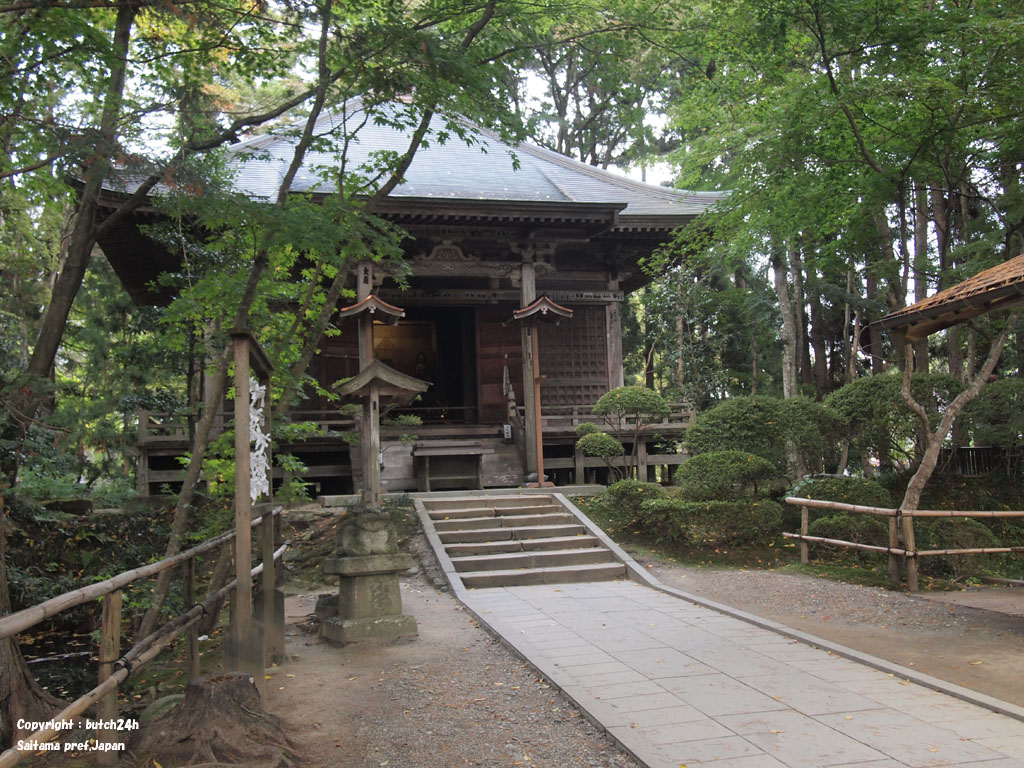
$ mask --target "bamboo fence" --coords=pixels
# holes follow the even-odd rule
[[[195,557],[219,547],[229,549],[236,532],[231,531],[207,540],[190,549],[152,564],[123,572],[107,580],[68,592],[0,619],[0,638],[16,635],[59,613],[97,598],[103,598],[97,686],[48,719],[43,727],[19,741],[25,744],[50,742],[62,732],[52,726],[74,718],[96,705],[97,720],[110,722],[117,720],[117,687],[132,674],[139,670],[187,632],[185,667],[190,681],[199,678],[198,622],[230,595],[234,595],[238,583],[236,579],[213,591],[201,602],[195,602]],[[182,564],[183,594],[188,610],[163,625],[122,655],[120,651],[123,588],[134,581],[152,576]],[[267,503],[257,508],[262,514],[253,517],[251,527],[255,528],[269,518],[262,530],[262,562],[251,570],[250,577],[263,576],[264,627],[269,628],[272,619],[277,567],[263,568],[266,562],[276,563],[287,549],[289,543],[279,544],[281,507],[271,509]],[[110,745],[109,749],[96,751],[96,762],[102,765],[116,764],[119,758],[117,729],[97,730],[95,738],[98,745]],[[39,750],[17,748],[17,742],[0,755],[0,768],[10,768]],[[271,650],[269,630],[264,638],[264,651]]]
[[[1024,518],[1024,511],[906,510],[857,505],[798,497],[786,497],[786,503],[801,508],[801,533],[783,533],[785,537],[800,541],[802,563],[809,563],[809,544],[815,543],[889,554],[889,579],[896,585],[902,584],[901,570],[906,573],[907,589],[912,592],[919,592],[917,559],[926,556],[941,556],[1024,552],[1024,547],[983,547],[954,549],[916,550],[913,523],[913,518]],[[889,546],[868,545],[856,542],[812,536],[808,534],[809,522],[809,512],[811,508],[881,516],[887,517],[889,521]],[[903,542],[899,541],[900,530],[903,534]]]

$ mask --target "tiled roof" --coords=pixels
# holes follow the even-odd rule
[[[986,312],[1024,302],[1024,254],[1021,254],[912,305],[894,312],[877,321],[881,327],[905,333],[908,339],[915,340]]]
[[[460,126],[471,138],[471,144],[454,134],[441,144],[433,134],[416,154],[403,182],[390,194],[391,199],[498,201],[626,204],[619,218],[624,226],[679,216],[678,225],[701,213],[723,198],[723,193],[687,192],[636,182],[530,144],[510,145],[491,132],[460,119]],[[255,198],[273,198],[287,169],[296,139],[293,126],[286,132],[269,133],[232,146],[232,165],[237,173],[235,187]],[[349,148],[346,163],[349,171],[369,162],[373,152],[405,152],[409,141],[409,131],[370,121],[360,128]],[[328,195],[336,191],[329,172],[340,164],[336,153],[329,151],[310,151],[293,184],[293,191]],[[347,116],[325,115],[316,126],[318,136],[342,131],[345,125],[358,125],[366,116],[358,102],[348,104]],[[442,132],[443,121],[435,116],[431,129]]]

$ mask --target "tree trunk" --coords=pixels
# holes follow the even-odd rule
[[[814,383],[818,400],[822,399],[828,391],[828,364],[825,334],[825,322],[820,300],[820,296],[816,295],[811,298],[810,311],[811,326],[810,331],[810,339],[814,354],[813,370],[814,374]]]
[[[877,325],[870,323],[870,317],[864,320],[868,324],[868,333],[869,337],[872,375],[882,374],[885,368],[884,360],[882,356],[882,331]],[[876,302],[878,298],[878,280],[872,273],[869,265],[866,274],[866,295],[869,302]]]
[[[15,637],[0,638],[0,750],[9,747],[21,736],[25,735],[16,728],[18,720],[45,721],[60,708],[59,700],[42,691],[29,671],[22,656]],[[0,496],[0,616],[8,616],[12,610],[6,567],[6,543],[8,526],[8,510],[5,504],[5,496]]]
[[[87,167],[77,217],[71,235],[67,258],[54,285],[26,371],[29,383],[17,393],[2,437],[19,445],[27,434],[39,406],[37,383],[50,375],[73,302],[82,283],[95,243],[95,217],[103,182],[109,170],[109,159],[116,144],[116,134],[127,70],[127,57],[137,6],[123,3],[117,10],[111,48],[115,54],[99,124],[97,153]],[[19,719],[44,720],[56,709],[58,701],[41,690],[30,673],[16,644],[16,638],[0,639],[0,743],[16,740],[16,724]],[[6,568],[7,509],[3,504],[4,496],[0,496],[0,616],[10,614],[11,607]],[[3,451],[13,457],[1,468],[0,489],[13,487],[18,473],[17,451]]]
[[[916,303],[924,300],[929,294],[928,275],[931,271],[932,267],[929,257],[928,230],[928,212],[927,189],[924,185],[916,184],[915,192],[914,262],[913,266],[914,280],[914,295]],[[914,344],[915,372],[927,373],[929,369],[928,341],[925,337]]]
[[[910,391],[909,373],[905,373],[902,390],[903,398],[917,415],[920,421],[930,432],[925,452],[920,465],[910,481],[900,506],[903,511],[915,511],[919,508],[920,498],[924,488],[934,471],[944,441],[961,410],[976,397],[995,368],[1008,337],[1014,330],[1020,319],[1022,312],[1017,310],[1010,318],[1006,327],[993,344],[980,370],[965,390],[960,393],[947,408],[934,432],[930,431],[927,411],[913,397]]]
[[[785,250],[777,245],[773,245],[772,264],[774,275],[774,285],[782,316],[782,325],[781,334],[783,346],[782,376],[783,380],[783,394],[785,399],[794,398],[798,392],[797,367],[797,339],[796,320],[793,310],[787,278],[788,271]]]
[[[813,380],[808,341],[808,327],[807,314],[805,310],[806,302],[803,259],[801,250],[797,247],[788,248],[789,260],[790,283],[792,287],[791,298],[792,309],[795,325],[798,374],[798,381],[802,384],[812,384]]]

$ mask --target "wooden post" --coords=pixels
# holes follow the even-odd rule
[[[912,515],[904,514],[901,509],[903,537],[903,548],[909,553],[906,558],[906,579],[908,591],[915,593],[919,591],[918,574],[918,564],[916,554],[916,547]]]
[[[807,506],[801,506],[801,529],[800,531],[802,536],[807,536],[809,528],[809,510]],[[809,547],[806,541],[802,539],[800,545],[801,564],[809,564]]]
[[[235,389],[234,410],[236,474],[235,481],[235,549],[234,556],[236,583],[232,632],[232,636],[236,657],[236,670],[249,672],[246,661],[249,654],[245,651],[251,642],[252,632],[251,543],[251,502],[248,490],[250,481],[249,394],[250,362],[249,364],[249,339],[240,335],[234,337]],[[262,689],[262,675],[256,685]]]
[[[622,333],[620,309],[617,304],[607,304],[606,309],[606,319],[608,380],[609,389],[614,389],[624,385],[624,375],[622,357]]]
[[[637,480],[643,482],[649,481],[648,472],[647,450],[646,437],[642,435],[637,435]]]
[[[362,410],[362,452],[364,475],[363,502],[366,509],[379,509],[382,503],[380,487],[381,481],[380,469],[379,396],[379,384],[372,382],[369,389],[370,394]],[[369,324],[373,322],[367,317],[362,317],[359,322]]]
[[[583,484],[586,482],[585,471],[585,458],[583,452],[577,448],[574,447],[574,460],[575,482],[577,484]]]
[[[537,389],[535,380],[539,361],[535,359],[535,351],[534,338],[535,330],[531,321],[523,322],[521,333],[525,430],[526,468],[527,473],[537,466],[537,436],[540,426],[537,420],[536,395]],[[535,267],[532,261],[532,249],[528,249],[524,254],[524,261],[521,266],[521,290],[520,307],[526,307],[533,303],[536,299]],[[542,481],[543,477],[538,477],[538,482]]]
[[[889,548],[893,550],[900,548],[898,513],[889,517],[888,525],[889,531]],[[890,552],[889,557],[889,574],[890,582],[895,586],[901,585],[901,578],[900,557]]]
[[[98,684],[102,684],[113,674],[114,664],[120,655],[121,616],[123,599],[123,592],[119,589],[103,597],[99,654]],[[118,710],[116,687],[112,692],[100,699],[97,704],[97,714],[99,720],[113,720],[117,718]],[[96,759],[100,765],[113,765],[118,762],[119,752],[114,750],[98,752]],[[118,739],[117,729],[99,729],[96,734],[97,742],[114,744]]]
[[[264,664],[270,664],[283,655],[285,650],[283,643],[283,616],[279,616],[277,611],[276,566],[274,559],[274,552],[276,548],[276,539],[275,516],[272,508],[268,506],[262,517],[261,530],[261,559],[263,566],[261,577]]]
[[[198,622],[187,628],[186,663],[186,671],[189,682],[197,681],[200,677],[199,634]],[[195,587],[195,558],[190,558],[182,564],[183,578],[183,597],[185,610],[189,610],[196,604]]]
[[[543,448],[543,424],[541,408],[541,383],[544,379],[539,370],[539,328],[535,320],[530,320],[531,341],[534,377],[533,384],[533,398],[535,433],[535,446],[537,481],[537,487],[543,487],[547,485],[545,478]]]

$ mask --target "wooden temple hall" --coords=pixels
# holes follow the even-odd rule
[[[431,383],[419,398],[382,416],[411,412],[422,419],[421,427],[381,428],[381,486],[388,491],[519,486],[533,479],[539,446],[546,476],[558,485],[603,480],[604,462],[574,453],[575,428],[602,394],[624,383],[620,308],[626,296],[646,282],[637,262],[719,199],[718,194],[685,192],[638,183],[530,145],[504,145],[496,135],[466,123],[477,142],[476,147],[455,138],[420,150],[401,183],[377,211],[409,233],[403,251],[413,273],[401,290],[386,270],[367,262],[353,267],[350,280],[358,300],[338,312],[334,324],[342,333],[324,338],[310,372],[326,389],[361,372],[357,316],[367,311],[373,320],[372,358],[404,376]],[[362,488],[360,447],[341,439],[339,432],[358,429],[358,421],[341,416],[337,402],[310,396],[291,416],[323,423],[324,436],[276,448],[297,455],[309,468],[307,478],[319,493],[352,493]],[[139,230],[153,211],[143,211],[115,229],[101,246],[126,288],[139,303],[157,302],[149,287],[159,272],[178,266]],[[181,477],[176,458],[186,450],[183,427],[164,416],[143,413],[140,425],[140,490],[148,494]],[[237,188],[254,197],[271,199],[292,150],[294,138],[267,134],[233,146]],[[356,152],[403,149],[408,138],[392,128],[368,123],[360,132]],[[329,192],[312,169],[331,165],[332,157],[313,154],[296,180],[295,193],[326,196]],[[678,456],[663,455],[655,444],[639,446],[642,463],[675,464]],[[667,437],[682,430],[683,415],[650,431]],[[325,117],[324,131],[335,126]]]

